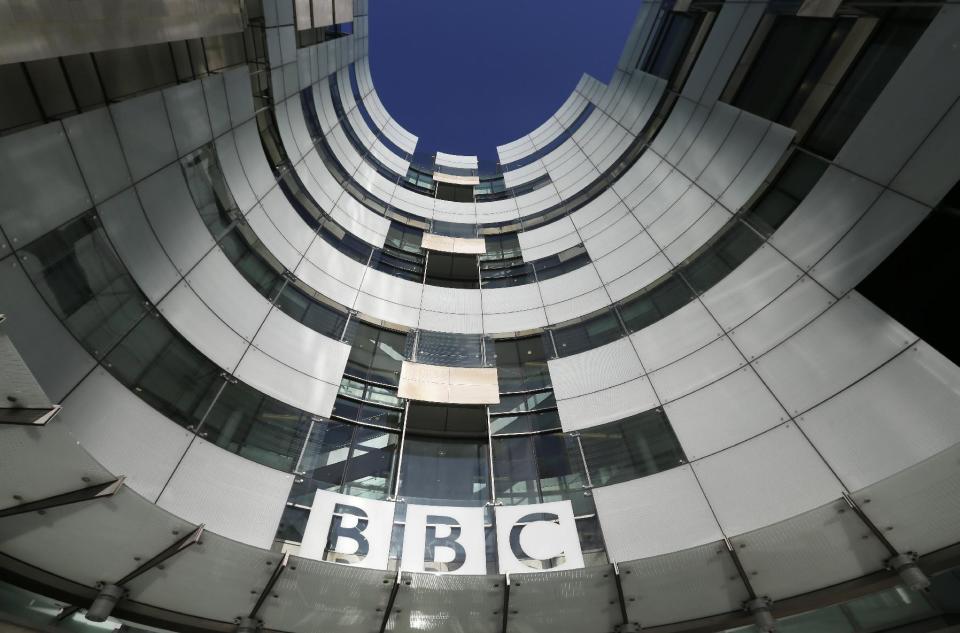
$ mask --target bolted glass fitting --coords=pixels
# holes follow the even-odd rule
[[[889,559],[886,564],[891,569],[897,572],[900,578],[907,587],[915,591],[924,591],[929,588],[931,583],[929,579],[917,564],[917,555],[913,553],[908,553],[904,554],[899,554]]]
[[[106,584],[101,588],[99,593],[87,611],[85,616],[87,620],[95,622],[103,622],[110,616],[117,603],[123,596],[125,591],[122,587],[112,584]]]
[[[752,599],[746,602],[743,607],[753,616],[755,624],[760,631],[766,633],[774,633],[777,629],[776,621],[772,614],[771,609],[772,602],[766,597]]]

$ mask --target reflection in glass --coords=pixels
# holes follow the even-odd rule
[[[677,466],[685,461],[682,449],[665,415],[660,410],[654,409],[625,419],[580,430],[581,442],[593,485],[598,486],[609,485],[650,475]]]

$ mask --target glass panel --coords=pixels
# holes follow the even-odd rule
[[[277,539],[289,541],[298,543],[302,542],[309,514],[309,510],[288,505],[284,509],[278,528],[276,536]]]
[[[345,373],[358,378],[391,385],[398,385],[399,375],[403,360],[407,335],[377,328],[354,319],[350,323],[346,337],[352,346]]]
[[[558,356],[562,357],[567,356],[591,349],[620,338],[623,334],[618,321],[612,311],[605,311],[599,315],[574,324],[554,329],[553,334]]]
[[[665,415],[660,410],[652,410],[618,421],[585,429],[580,432],[582,445],[593,484],[597,486],[609,485],[646,476],[677,466],[685,461],[682,449]]]
[[[71,332],[91,354],[98,356],[110,350],[147,310],[147,302],[115,253],[95,214],[91,213],[72,221],[36,240],[21,250],[21,260],[24,268],[49,306]]]
[[[491,433],[495,435],[504,434],[527,433],[557,429],[561,427],[560,419],[557,410],[547,410],[538,412],[513,415],[504,415],[492,416],[490,422]]]
[[[498,371],[499,391],[504,393],[542,389],[551,385],[543,336],[533,336],[517,339],[499,340],[494,343]]]
[[[759,248],[763,241],[752,229],[735,220],[733,226],[696,259],[683,269],[682,273],[695,291],[702,293],[707,291],[737,267]]]
[[[237,206],[224,179],[214,146],[210,144],[202,147],[181,159],[181,166],[193,199],[205,224],[215,238],[224,232],[231,222],[229,211],[239,212]]]
[[[629,332],[636,332],[664,318],[685,305],[693,298],[693,294],[685,282],[676,276],[672,275],[651,290],[644,290],[637,296],[618,305],[617,309]]]
[[[852,618],[862,629],[869,630],[888,627],[901,623],[915,620],[925,615],[932,615],[934,611],[923,595],[901,586],[900,586],[847,602],[846,607]]]
[[[541,499],[532,438],[528,436],[496,439],[493,442],[493,453],[496,493],[498,500],[507,505],[539,503]]]
[[[398,441],[398,434],[389,432],[358,427],[354,436],[352,451],[346,469],[343,493],[356,496],[378,499],[384,499],[390,495],[390,482]]]
[[[357,427],[336,421],[316,420],[314,424],[304,450],[299,469],[299,474],[291,490],[290,501],[303,505],[312,505],[315,489],[338,492],[342,489],[345,467],[350,451],[350,446]]]
[[[489,477],[487,444],[485,440],[442,438],[412,436],[408,433],[405,442],[401,475],[400,494],[409,502],[421,502],[452,505],[482,505],[489,499],[487,486]]]

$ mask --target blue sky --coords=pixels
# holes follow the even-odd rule
[[[371,71],[378,94],[392,116],[420,139],[417,149],[496,158],[495,146],[517,139],[538,126],[563,103],[585,71],[604,82],[610,78],[640,5],[640,0],[406,0],[372,0],[369,5]]]

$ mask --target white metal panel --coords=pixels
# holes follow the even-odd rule
[[[211,74],[201,80],[213,137],[217,137],[230,129],[231,125],[223,74]]]
[[[529,249],[547,244],[567,236],[571,233],[577,233],[572,221],[568,216],[564,216],[555,221],[527,231],[520,232],[517,236],[522,250],[525,251]]]
[[[867,516],[877,524],[886,527],[885,536],[901,551],[914,551],[922,555],[957,542],[957,527],[960,523],[960,472],[956,465],[960,459],[960,446],[955,445],[926,460],[884,480],[861,490],[854,497],[865,510]]]
[[[672,265],[663,254],[657,254],[633,270],[611,281],[606,280],[606,287],[612,301],[618,301],[625,298],[649,285],[671,270]]]
[[[224,80],[232,127],[238,126],[252,117],[254,113],[253,94],[250,77],[250,72],[246,64],[224,72]]]
[[[238,156],[235,138],[231,131],[217,138],[215,145],[219,162],[226,182],[240,210],[246,214],[257,202],[257,197],[254,193],[244,172]]]
[[[421,307],[425,310],[450,313],[464,313],[479,314],[481,310],[481,293],[479,289],[446,288],[427,284],[423,286],[422,300]]]
[[[159,506],[194,523],[203,523],[213,532],[239,542],[267,549],[271,547],[293,480],[293,475],[281,472],[226,451],[202,439],[197,439],[190,447],[157,502]]]
[[[739,111],[739,116],[729,134],[705,168],[695,179],[699,185],[717,199],[733,182],[759,145],[771,126],[770,122],[754,114],[744,111]],[[722,105],[718,101],[717,108]]]
[[[115,123],[123,150],[134,181],[138,181],[153,172],[177,158],[177,152],[161,93],[155,92],[109,105]]]
[[[411,307],[392,302],[360,291],[354,304],[354,309],[361,313],[368,315],[374,318],[414,328],[418,326],[420,311],[418,307]]]
[[[293,207],[280,187],[276,186],[263,197],[261,204],[267,216],[277,229],[298,252],[304,253],[315,238],[315,234]]]
[[[15,247],[22,246],[92,206],[91,202],[62,125],[54,122],[0,138],[0,188],[3,192],[4,202],[0,207],[0,224]]]
[[[803,277],[770,303],[735,329],[730,332],[731,338],[750,360],[766,352],[797,331],[830,306],[835,300],[830,294],[808,277]]]
[[[674,264],[679,264],[688,258],[722,229],[732,217],[729,211],[718,203],[714,203],[697,221],[674,240],[663,248],[664,253]]]
[[[339,251],[324,240],[316,239],[310,246],[307,252],[306,257],[313,265],[335,279],[353,288],[359,288],[361,280],[364,276],[367,269],[365,265],[350,258]]]
[[[960,426],[956,422],[956,413],[960,408],[960,369],[926,343],[921,341],[875,372],[798,418],[798,423],[847,487],[852,490],[864,488],[926,459],[948,446],[960,443]]]
[[[880,366],[916,340],[916,336],[856,292],[851,292],[807,326],[762,357],[752,362],[759,373],[791,414],[800,413],[826,399]]]
[[[566,399],[605,389],[638,377],[644,373],[636,352],[627,337],[571,356],[548,360],[548,367],[555,395],[560,399]]]
[[[612,184],[611,188],[615,193],[626,201],[627,197],[659,167],[663,164],[663,160],[655,152],[649,151],[644,151],[632,165]]]
[[[660,246],[665,246],[671,243],[701,218],[713,204],[713,199],[697,186],[693,185],[662,215],[646,228],[651,236]]]
[[[786,151],[795,133],[792,129],[773,123],[768,129],[762,140],[749,159],[720,197],[720,201],[730,210],[737,210],[749,200]],[[748,114],[743,113],[741,119]]]
[[[180,275],[161,247],[142,210],[138,199],[133,189],[128,189],[98,205],[98,213],[104,227],[121,259],[143,293],[154,303],[158,302],[166,292],[179,281]]]
[[[315,149],[305,154],[304,159],[295,167],[309,193],[321,208],[332,209],[344,191],[341,185],[329,171]]]
[[[839,295],[852,288],[863,279],[897,247],[929,213],[931,209],[890,190],[886,190],[867,212],[824,258],[810,270],[810,275],[834,294]]]
[[[664,214],[693,186],[691,180],[677,170],[673,170],[666,177],[651,193],[632,209],[635,215],[644,226],[648,226]]]
[[[703,302],[721,325],[728,330],[739,324],[760,310],[783,292],[803,275],[797,267],[775,250],[764,244],[751,256],[714,286],[702,295]]]
[[[678,164],[678,169],[694,180],[700,176],[714,157],[732,129],[739,115],[739,110],[721,102],[715,103],[697,137]]]
[[[270,308],[270,303],[243,278],[219,247],[214,247],[186,277],[187,282],[210,309],[236,332],[248,340],[252,339]]]
[[[329,299],[337,302],[344,306],[353,306],[358,291],[327,271],[316,266],[309,259],[303,259],[295,268],[295,275],[303,282]]]
[[[548,208],[561,201],[561,196],[558,194],[555,186],[546,185],[532,192],[524,194],[515,198],[520,217],[528,216]]]
[[[419,308],[421,302],[422,284],[398,278],[374,269],[367,269],[360,290],[373,296],[402,305]]]
[[[659,403],[647,377],[639,377],[621,384],[598,391],[567,399],[557,400],[562,429],[566,432],[580,430],[618,420],[655,408]]]
[[[786,420],[786,413],[750,367],[744,367],[713,383],[665,405],[664,409],[688,459],[693,461],[722,450],[770,429]]]
[[[743,16],[726,44],[706,87],[700,98],[701,103],[712,103],[720,98],[722,92],[751,37],[755,31],[759,22],[766,12],[767,6],[764,2],[749,2],[744,7]],[[705,54],[705,50],[701,52],[701,57]]]
[[[566,300],[545,306],[548,321],[552,324],[557,324],[589,314],[609,305],[609,298],[604,288],[599,288]]]
[[[378,248],[382,248],[386,237],[386,233],[389,228],[390,221],[374,214],[349,195],[345,195],[340,197],[336,207],[331,211],[331,217],[342,227],[355,236]]]
[[[786,519],[818,507],[835,499],[840,495],[840,484],[794,424],[788,423],[735,446],[693,463],[693,468],[724,532],[729,536],[739,535]]]
[[[668,316],[632,334],[631,338],[647,371],[653,371],[679,359],[721,336],[723,333],[710,314],[699,301],[692,301]]]
[[[617,210],[623,209],[624,213],[608,227],[589,238],[584,237],[584,243],[593,261],[598,263],[609,254],[622,261],[622,265],[613,267],[613,271],[609,266],[599,272],[604,279],[611,279],[649,259],[657,250],[656,246],[635,217],[620,205]],[[603,218],[589,226],[593,227],[602,222]]]
[[[624,203],[631,209],[638,208],[651,194],[673,171],[673,167],[665,161],[660,161],[653,167],[648,175],[640,181],[638,185],[630,191],[626,193],[618,192],[623,198]],[[615,183],[614,188],[618,185]]]
[[[600,173],[589,161],[585,160],[564,175],[558,178],[553,178],[555,187],[563,198],[569,197],[586,186],[591,182],[600,176]]]
[[[803,201],[771,238],[771,243],[804,269],[810,269],[850,229],[857,220],[879,197],[881,190],[879,186],[852,173],[830,166]]]
[[[685,126],[678,137],[664,157],[666,161],[674,165],[677,165],[693,144],[703,127],[710,113],[710,108],[706,106],[698,106],[694,110],[691,115]]]
[[[629,216],[635,220],[626,205],[621,203],[617,203],[597,217],[590,219],[589,223],[582,221],[586,219],[585,215],[578,217],[579,211],[571,214],[571,218],[577,227],[581,237],[584,241],[585,245],[594,238],[598,238],[602,241],[601,235],[607,232],[607,229],[617,222],[622,220],[624,217]],[[618,244],[621,240],[607,236],[611,243]],[[607,193],[614,197],[617,196],[607,189]]]
[[[137,184],[136,189],[142,203],[145,214],[164,250],[181,273],[189,271],[214,244],[212,236],[200,218],[179,164],[173,164]]]
[[[164,102],[169,116],[174,140],[178,155],[182,156],[213,139],[202,84],[199,80],[195,80],[168,88],[163,91]]]
[[[644,623],[648,627],[738,610],[748,596],[731,556],[727,552],[725,543],[721,541],[691,549],[619,564],[624,595],[630,620]]]
[[[775,600],[801,594],[865,575],[881,569],[889,553],[849,509],[845,501],[839,500],[785,521],[736,537],[733,542],[740,560],[751,577],[751,582],[757,592]],[[791,573],[782,573],[788,568]]]
[[[170,324],[206,357],[228,372],[232,371],[242,356],[247,347],[247,341],[234,332],[203,303],[185,282],[181,282],[170,291],[158,305],[159,311]]]
[[[479,313],[452,313],[423,310],[419,314],[418,328],[426,330],[455,333],[483,333],[483,315]]]
[[[539,283],[540,289],[544,304],[548,305],[560,302],[589,292],[602,286],[599,276],[593,266],[585,266]]]
[[[283,312],[278,310],[271,310],[252,342],[257,348],[276,359],[304,373],[329,383],[339,385],[350,351],[350,346],[325,336],[294,320]]]
[[[649,377],[661,401],[666,403],[702,387],[746,364],[741,355],[726,337],[721,337],[704,347],[674,363],[650,373]]]
[[[96,363],[49,309],[14,257],[10,257],[0,261],[0,286],[3,290],[2,297],[2,311],[7,317],[4,328],[29,369],[52,402],[59,402]]]
[[[957,181],[958,173],[956,164],[952,159],[955,149],[955,140],[960,134],[960,104],[955,103],[893,180],[891,187],[931,206],[936,205]]]
[[[99,202],[129,186],[131,182],[129,173],[108,108],[98,108],[77,115],[65,118],[63,124],[84,178],[94,202]],[[70,174],[69,170],[62,173],[55,169],[51,169],[54,177],[61,178]],[[55,193],[44,191],[44,195]],[[4,152],[0,148],[0,156]],[[52,165],[44,165],[49,169]]]
[[[194,436],[190,431],[174,423],[140,398],[103,369],[98,367],[84,379],[63,403],[64,407],[59,416],[59,423],[68,425],[71,433],[81,445],[102,464],[116,474],[126,476],[126,485],[152,501],[157,498]]]
[[[516,312],[493,314],[485,311],[482,316],[485,333],[506,333],[517,332],[546,326],[548,323],[545,310],[541,307]]]
[[[326,417],[330,415],[339,385],[332,385],[292,369],[251,346],[234,373],[238,378],[262,392],[286,403],[317,415]]]
[[[267,216],[261,206],[257,205],[245,218],[250,227],[271,254],[279,260],[281,264],[289,270],[295,270],[301,259],[301,255],[286,239]]]
[[[569,215],[577,229],[585,229],[597,220],[608,215],[608,212],[619,206],[623,207],[621,200],[617,193],[609,189],[605,190]]]
[[[239,158],[251,187],[258,197],[264,196],[275,184],[274,176],[266,160],[256,121],[250,121],[234,129],[234,134]]]
[[[676,101],[669,115],[651,144],[649,149],[661,157],[665,156],[677,140],[693,114],[696,105],[688,99],[681,96]]]
[[[723,535],[690,466],[682,465],[656,474],[613,485],[594,488],[593,494],[608,553],[612,560],[619,562],[655,556],[706,544],[722,539]]]

